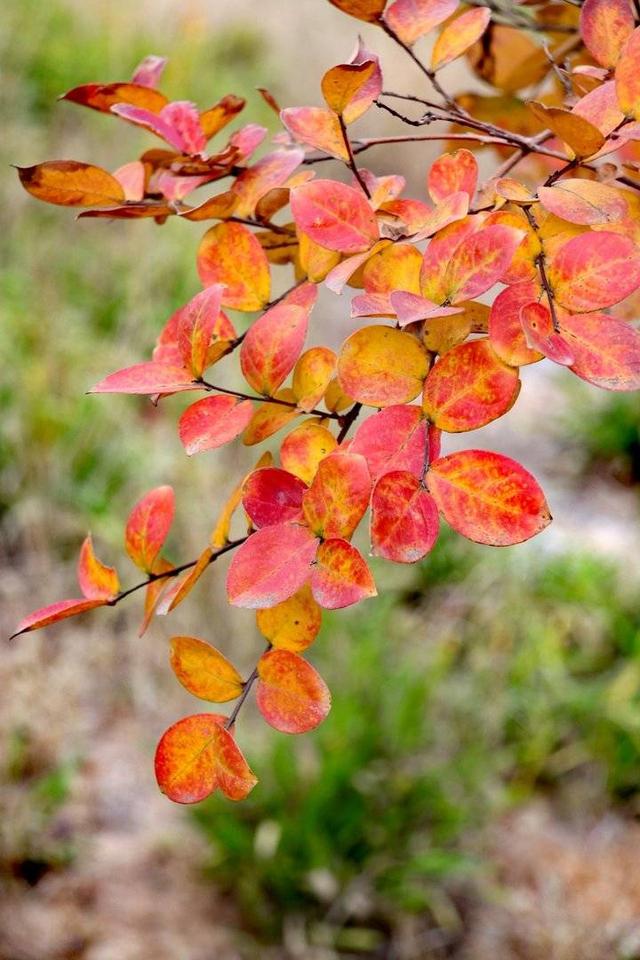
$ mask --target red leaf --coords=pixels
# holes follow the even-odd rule
[[[257,706],[268,724],[283,733],[296,734],[307,732],[315,728],[326,718],[331,706],[331,698],[329,690],[317,671],[298,654],[285,650],[271,650],[264,654],[258,662],[258,681],[256,691]]]
[[[150,573],[169,532],[175,512],[175,499],[173,489],[169,486],[161,486],[152,490],[140,499],[129,515],[125,531],[125,547],[132,561],[143,570]]]
[[[367,250],[378,240],[379,232],[375,213],[361,190],[330,180],[313,180],[298,187],[291,191],[291,209],[296,225],[321,246],[347,254],[356,253]]]
[[[574,316],[562,313],[560,322],[561,332],[574,356],[574,362],[571,367],[572,372],[581,378],[603,389],[618,391],[628,391],[640,389],[640,333],[627,323],[601,313],[585,314]]]
[[[212,341],[220,325],[221,306],[224,287],[219,284],[213,284],[195,296],[183,307],[178,311],[177,338],[182,361],[191,372],[194,379],[200,379],[210,362],[209,358]]]
[[[207,139],[200,123],[199,113],[194,105],[187,101],[176,101],[166,105],[157,114],[144,108],[122,103],[118,103],[111,107],[111,112],[133,123],[144,127],[163,139],[181,153],[198,154],[206,148]]]
[[[535,362],[541,359],[541,355],[538,351],[531,349],[527,343],[520,320],[520,312],[522,307],[536,300],[541,292],[537,284],[526,281],[509,286],[496,297],[491,307],[489,318],[489,339],[496,354],[506,363],[516,367]]]
[[[375,486],[372,497],[371,532],[372,549],[374,554],[399,563],[413,563],[425,556],[435,544],[439,529],[438,509],[433,498],[422,486],[420,482],[413,474],[403,471],[385,473]]]
[[[307,580],[318,543],[306,527],[294,524],[281,524],[262,528],[250,536],[248,540],[237,549],[230,564],[227,577],[227,593],[231,605],[256,609],[274,606],[294,594]]]
[[[394,0],[386,10],[384,16],[385,22],[402,42],[410,46],[445,20],[455,12],[459,4],[459,0]]]
[[[543,493],[534,477],[519,464],[510,458],[488,451],[468,450],[451,454],[434,462],[427,475],[427,485],[441,512],[452,528],[469,539],[484,544],[503,546],[519,543],[537,534],[547,526],[551,518]]]
[[[210,795],[216,789],[220,789],[229,799],[236,800],[244,799],[257,783],[257,779],[251,770],[229,731],[224,728],[226,717],[213,714],[198,714],[181,719],[166,730],[158,743],[155,759],[156,779],[161,790],[171,800],[181,803],[195,803]]]
[[[318,604],[327,609],[336,609],[346,607],[378,594],[370,571],[363,557],[353,545],[342,539],[331,539],[323,542],[318,549],[316,564],[312,567],[311,584],[313,595]]]
[[[359,427],[350,446],[350,453],[363,455],[366,459],[371,476],[374,482],[386,473],[393,471],[407,471],[417,477],[421,477],[424,464],[427,429],[426,421],[420,408],[412,405],[392,405],[365,420]]]
[[[448,299],[455,303],[474,299],[484,293],[498,282],[511,263],[515,252],[524,235],[523,231],[501,225],[493,225],[481,229],[464,238],[454,251],[448,265],[444,283]]]
[[[245,510],[251,520],[258,528],[276,525],[302,519],[302,503],[306,485],[297,477],[285,470],[273,467],[265,467],[250,474],[244,484],[242,501]]]
[[[339,120],[334,111],[321,107],[312,107],[305,106],[283,109],[280,114],[283,125],[298,142],[304,143],[346,162],[349,157],[342,133]]]
[[[571,366],[575,360],[571,347],[563,336],[554,329],[553,322],[549,309],[543,303],[533,302],[522,307],[520,314],[521,323],[528,343],[531,348],[538,350],[555,363],[565,366]]]
[[[236,397],[225,395],[216,395],[203,398],[186,408],[179,420],[179,436],[186,452],[189,456],[219,447],[235,439],[246,429],[253,415],[253,404],[251,400],[240,400]]]
[[[282,300],[257,319],[249,330],[242,344],[240,355],[241,368],[247,382],[259,393],[272,396],[294,367],[302,351],[307,332],[309,316],[317,299],[317,287],[311,283],[304,283],[293,290]]]
[[[143,394],[151,395],[176,393],[188,390],[201,389],[200,385],[195,383],[190,372],[183,367],[165,363],[152,361],[137,364],[114,373],[108,376],[91,388],[90,393],[110,393]]]
[[[37,610],[21,620],[16,631],[11,638],[12,639],[20,634],[41,628],[59,621],[85,612],[100,606],[105,605],[106,601],[101,599],[66,599]]]
[[[336,452],[325,458],[319,463],[317,472],[309,488],[305,491],[302,503],[305,520],[314,534],[324,539],[331,538],[350,538],[361,520],[367,508],[371,489],[371,480],[365,458],[350,451],[348,453]]]
[[[88,535],[82,545],[79,558],[77,572],[78,581],[83,595],[89,600],[110,600],[119,593],[119,580],[116,570],[101,563],[96,557],[94,553],[91,535]]]
[[[614,304],[624,299],[640,286],[640,251],[629,237],[613,233],[600,231],[595,233],[590,232],[572,238],[557,251],[550,261],[548,269],[549,279],[558,302],[570,312],[591,312]]]
[[[580,13],[580,31],[585,45],[596,61],[605,67],[611,68],[616,66],[625,42],[634,29],[634,18],[628,0],[584,0]]]

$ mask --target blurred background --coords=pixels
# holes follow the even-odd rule
[[[525,386],[515,410],[472,442],[517,456],[541,480],[556,519],[548,532],[524,546],[493,551],[445,535],[425,563],[406,569],[375,567],[381,597],[345,614],[328,617],[310,656],[333,690],[334,706],[328,720],[312,734],[290,739],[266,727],[249,706],[238,736],[261,782],[243,805],[215,798],[191,810],[172,805],[157,792],[152,767],[154,744],[168,723],[198,708],[168,669],[167,638],[176,633],[202,635],[250,670],[258,641],[250,612],[227,611],[222,563],[201,581],[188,604],[138,638],[139,600],[3,644],[0,673],[0,960],[333,960],[347,956],[402,960],[630,960],[640,956],[640,615],[637,560],[640,514],[640,400],[605,394],[543,364],[523,371]],[[1,291],[0,584],[3,638],[27,611],[74,592],[76,551],[90,529],[100,556],[127,574],[121,543],[123,521],[135,500],[152,486],[171,482],[178,492],[178,515],[169,555],[178,563],[197,555],[234,477],[256,452],[235,448],[186,460],[174,428],[179,398],[155,408],[140,398],[85,396],[88,387],[106,373],[146,357],[169,314],[198,290],[194,255],[201,228],[172,219],[166,224],[75,221],[70,211],[38,204],[23,192],[8,165],[74,157],[114,169],[149,145],[145,134],[55,98],[80,82],[125,79],[147,52],[170,56],[163,90],[206,106],[230,91],[249,98],[243,121],[275,122],[254,88],[266,84],[283,105],[318,103],[321,72],[349,55],[359,26],[382,60],[388,88],[415,92],[421,81],[381,34],[347,19],[323,0],[236,0],[128,3],[123,0],[6,0],[0,45],[2,117]],[[422,146],[368,153],[373,171],[405,173],[411,195],[424,197],[424,175],[433,154]],[[344,302],[329,296],[315,316],[337,341],[351,329]],[[402,132],[391,118],[369,115],[367,131]],[[447,73],[450,89],[462,89],[469,79],[455,66]]]

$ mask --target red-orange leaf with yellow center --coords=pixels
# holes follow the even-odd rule
[[[365,420],[359,427],[350,446],[350,453],[363,455],[367,462],[371,476],[374,482],[386,473],[392,471],[406,471],[420,478],[424,467],[425,451],[427,440],[427,425],[420,407],[412,405],[394,405],[383,410]]]
[[[305,519],[314,535],[325,539],[332,538],[350,539],[367,509],[371,490],[371,479],[365,458],[359,454],[336,452],[320,462],[317,472],[310,486],[304,493],[302,504]]]
[[[45,202],[66,206],[112,206],[125,200],[125,194],[123,188],[117,179],[105,170],[99,167],[75,161],[49,161],[34,166],[18,168],[18,172],[22,185],[31,195]]]
[[[77,568],[77,577],[83,595],[89,600],[109,600],[116,596],[120,590],[118,575],[114,568],[104,565],[95,555],[91,535],[88,535],[82,545]]]
[[[258,628],[271,645],[278,649],[289,650],[295,653],[301,652],[312,644],[319,632],[322,620],[322,610],[312,596],[310,584],[306,583],[302,588],[289,598],[274,607],[256,611],[256,620]]]
[[[580,13],[580,32],[585,45],[596,61],[606,68],[616,67],[625,42],[634,29],[634,18],[628,0],[584,0]]]
[[[297,227],[302,230],[313,240],[322,246],[346,254],[353,254],[368,250],[378,239],[379,231],[375,214],[362,190],[337,182],[328,180],[313,180],[291,190],[291,211]]]
[[[534,302],[521,307],[520,318],[527,342],[531,348],[538,350],[555,363],[565,366],[571,366],[575,360],[573,352],[565,337],[554,328],[553,319],[549,310],[543,303]]]
[[[575,312],[591,312],[614,304],[624,299],[640,286],[640,251],[629,237],[604,231],[594,233],[589,232],[573,238],[561,246],[549,261],[548,276],[556,299],[567,310]]]
[[[280,450],[280,458],[283,467],[308,484],[313,480],[320,462],[336,449],[337,441],[333,434],[325,427],[315,421],[307,421],[289,433],[282,442]]]
[[[266,467],[252,472],[244,482],[242,501],[245,510],[254,525],[259,528],[302,519],[302,502],[307,486],[297,477],[283,469],[272,467]]]
[[[294,524],[281,524],[262,528],[254,533],[235,552],[227,573],[227,592],[230,603],[235,606],[257,609],[274,606],[292,595],[303,586],[310,574],[310,567],[315,555],[318,541],[305,526]]]
[[[400,563],[413,563],[425,556],[435,544],[439,530],[438,508],[433,498],[414,475],[405,471],[395,471],[384,474],[373,489],[371,508],[371,541],[373,554]]]
[[[343,345],[339,355],[337,368],[340,385],[344,392],[355,400],[371,406],[384,407],[408,402],[418,395],[428,371],[428,360],[427,353],[418,340],[411,335],[390,327],[374,325],[362,328],[350,336]]]
[[[189,456],[219,447],[235,439],[246,429],[253,415],[253,403],[249,400],[240,400],[236,397],[225,395],[217,395],[203,398],[186,408],[179,420],[179,436],[186,452]]]
[[[134,365],[109,375],[92,387],[89,393],[120,393],[146,395],[167,394],[202,388],[194,381],[192,375],[184,367],[161,362],[150,361]]]
[[[198,714],[180,719],[165,731],[158,744],[155,757],[155,774],[160,789],[170,799],[179,803],[196,803],[208,796],[216,789],[220,789],[229,800],[243,800],[257,783],[257,779],[251,770],[229,731],[224,728],[226,717],[214,714]]]
[[[493,350],[488,339],[484,338],[458,345],[447,352],[432,369],[425,382],[423,397],[423,407],[426,414],[439,428],[448,432],[461,432],[481,427],[506,413],[514,403],[519,393],[520,383],[517,370],[501,361]]]
[[[614,317],[600,313],[584,314],[573,316],[562,311],[560,315],[560,331],[573,355],[572,372],[581,378],[603,389],[618,391],[628,391],[640,389],[640,333],[629,324]]]
[[[161,486],[152,490],[139,500],[128,517],[125,532],[125,547],[132,561],[143,570],[150,573],[169,532],[175,512],[175,499],[173,489],[169,486]]]
[[[444,280],[444,288],[448,300],[454,303],[475,299],[499,281],[510,265],[516,250],[524,236],[524,232],[514,228],[501,225],[494,225],[483,228],[466,236],[455,249],[448,264]]]
[[[337,115],[331,110],[321,107],[304,106],[283,109],[280,114],[283,125],[298,142],[304,143],[346,162],[349,158],[348,152]]]
[[[386,10],[384,16],[384,21],[393,32],[406,44],[411,46],[421,37],[428,33],[454,13],[459,5],[459,0],[394,0]]]
[[[520,312],[523,306],[535,301],[540,296],[540,287],[535,283],[527,281],[511,285],[501,292],[494,300],[489,315],[489,340],[495,352],[501,360],[510,365],[516,367],[536,362],[542,358],[542,354],[528,346],[520,319]]]
[[[315,728],[326,718],[331,706],[331,697],[327,686],[314,668],[296,653],[287,650],[273,649],[264,654],[257,663],[258,681],[256,689],[256,703],[262,715],[269,725],[283,733],[294,734],[304,733]]]
[[[249,330],[243,341],[240,354],[241,369],[249,385],[259,393],[272,396],[294,367],[302,351],[307,332],[309,316],[317,299],[317,287],[310,283],[304,283],[290,292],[287,296],[256,320]]]
[[[427,475],[427,486],[445,519],[454,530],[473,541],[494,546],[512,545],[526,540],[540,532],[549,524],[551,517],[544,495],[535,478],[520,464],[508,457],[490,451],[468,450],[451,454],[434,462]]]
[[[337,609],[346,607],[377,595],[375,583],[365,560],[353,545],[342,539],[331,539],[323,542],[318,549],[316,560],[311,573],[311,587],[314,598],[321,607],[328,609]]]
[[[431,197],[436,204],[444,201],[453,194],[463,192],[472,200],[476,189],[478,177],[478,166],[476,158],[469,150],[461,149],[451,153],[442,154],[432,165],[427,176],[427,188]]]
[[[177,341],[184,365],[192,374],[194,379],[201,378],[205,370],[210,364],[212,341],[221,328],[221,306],[224,287],[218,284],[213,284],[195,296],[183,307],[178,311],[177,332]]]
[[[176,636],[170,640],[170,663],[173,671],[179,681],[189,692],[203,700],[219,703],[230,701],[238,697],[243,690],[243,682],[239,673],[227,658],[207,642],[190,636]]]
[[[325,72],[321,82],[321,89],[328,106],[334,113],[342,117],[346,125],[354,122],[370,107],[382,89],[379,63],[375,60],[364,60],[359,63],[347,63],[338,65]]]
[[[489,24],[491,17],[491,10],[486,7],[479,7],[467,11],[447,24],[437,39],[432,51],[431,64],[431,69],[435,71],[454,60],[463,54],[482,36]]]
[[[259,241],[246,226],[232,222],[223,222],[209,229],[200,242],[197,257],[197,270],[203,285],[220,284],[225,286],[222,302],[224,306],[243,311],[255,311],[263,308],[269,300],[270,290],[270,275],[267,257]]]

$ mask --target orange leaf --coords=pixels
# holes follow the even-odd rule
[[[410,244],[397,243],[386,247],[371,257],[366,263],[363,270],[364,289],[369,293],[389,293],[400,290],[418,294],[420,290],[420,273],[422,262],[422,255],[416,247]]]
[[[276,467],[267,467],[252,471],[244,482],[242,500],[244,508],[251,521],[258,528],[302,520],[302,502],[306,487],[300,479],[287,471]]]
[[[394,0],[386,10],[384,16],[385,23],[402,42],[411,46],[419,39],[451,16],[456,10],[459,4],[459,0]]]
[[[118,575],[114,568],[106,566],[97,559],[94,552],[90,533],[82,544],[79,558],[77,572],[78,581],[83,595],[89,600],[109,600],[114,598],[120,590]]]
[[[624,45],[615,73],[615,80],[616,90],[619,106],[625,115],[640,121],[640,27],[637,27],[630,35]]]
[[[223,222],[209,229],[202,239],[197,253],[197,268],[203,286],[219,283],[226,286],[222,300],[223,305],[245,312],[262,309],[270,298],[270,273],[267,258],[257,238],[242,224],[231,222]]]
[[[185,409],[179,420],[179,436],[186,452],[189,456],[219,447],[237,438],[247,427],[253,416],[253,404],[251,400],[240,400],[236,397],[225,395],[216,395],[201,399]]]
[[[545,105],[536,101],[529,101],[528,105],[533,114],[560,139],[566,143],[576,157],[587,157],[597,152],[602,146],[605,139],[601,131],[585,118],[564,108]]]
[[[428,371],[428,361],[426,351],[414,337],[399,330],[383,326],[369,326],[356,331],[343,344],[338,360],[338,378],[343,391],[355,400],[371,406],[384,407],[408,402],[417,396]]]
[[[124,189],[117,179],[105,170],[99,167],[75,161],[49,161],[29,167],[18,167],[19,178],[25,190],[35,197],[45,202],[66,206],[111,206],[125,200]]]
[[[337,115],[331,110],[319,107],[304,107],[284,108],[280,115],[283,124],[296,141],[307,144],[321,151],[346,162],[350,159]]]
[[[448,351],[433,368],[425,381],[423,407],[426,414],[439,428],[448,432],[461,432],[481,427],[505,414],[515,402],[520,388],[518,371],[502,362],[493,351],[487,338],[461,344]]]
[[[522,306],[520,313],[520,318],[527,342],[531,348],[538,350],[555,363],[565,366],[572,366],[575,360],[572,350],[566,339],[554,329],[553,321],[550,311],[543,303],[534,302]]]
[[[362,21],[376,23],[381,17],[387,0],[329,0],[330,3],[344,12]]]
[[[624,299],[640,286],[640,252],[630,238],[621,235],[603,231],[595,233],[589,233],[574,237],[560,247],[549,262],[548,276],[556,298],[563,307],[572,312],[589,312],[612,305]]]
[[[200,113],[199,117],[200,125],[207,139],[210,139],[230,122],[241,112],[244,107],[246,102],[243,98],[230,94],[221,98],[221,100],[206,110]]]
[[[364,558],[353,545],[342,539],[330,539],[321,543],[318,549],[316,561],[311,573],[311,587],[314,598],[320,606],[329,609],[337,609],[352,605],[370,597],[376,596],[377,592],[373,578]]]
[[[169,486],[161,486],[152,490],[139,500],[128,517],[125,532],[125,547],[130,557],[136,565],[146,572],[151,573],[156,559],[167,536],[173,520],[175,509],[175,499],[173,489]]]
[[[479,7],[467,11],[448,23],[438,37],[432,51],[431,64],[431,69],[435,71],[454,60],[463,54],[482,36],[489,24],[491,17],[491,10],[485,7]]]
[[[176,636],[170,640],[170,664],[178,680],[189,692],[203,700],[220,703],[232,700],[239,696],[243,688],[243,682],[239,673],[226,657],[205,641],[189,636]]]
[[[226,717],[213,714],[198,714],[181,719],[166,730],[158,743],[155,759],[156,779],[161,790],[171,800],[181,803],[195,803],[210,795],[216,789],[220,789],[229,799],[236,800],[244,799],[257,783],[257,779],[251,770],[229,731],[224,728]]]
[[[419,407],[410,405],[393,405],[366,419],[359,427],[350,446],[350,453],[363,455],[367,462],[371,477],[374,482],[387,473],[393,471],[406,471],[417,477],[421,477],[424,466],[427,437],[427,424]]]
[[[202,575],[209,566],[215,554],[214,547],[206,547],[200,554],[195,564],[181,575],[172,580],[162,591],[161,596],[154,605],[154,612],[163,616],[174,610],[190,593]]]
[[[313,480],[320,462],[336,448],[337,442],[332,433],[325,427],[314,421],[307,421],[296,428],[287,435],[281,444],[280,455],[282,466],[289,472],[300,478],[304,482],[308,484]]]
[[[304,517],[314,535],[324,539],[331,538],[350,538],[364,515],[368,505],[371,488],[371,480],[365,458],[357,454],[336,452],[320,462],[317,472],[309,488],[305,491],[302,501]]]
[[[195,380],[201,378],[205,370],[212,363],[211,356],[212,340],[217,339],[221,324],[221,305],[224,287],[218,284],[213,284],[195,296],[177,312],[177,341],[183,363],[191,372]],[[175,313],[168,323],[175,322]],[[233,328],[230,331],[233,336]]]
[[[372,497],[371,538],[373,554],[400,563],[413,563],[424,557],[434,546],[438,536],[439,528],[438,509],[432,497],[413,474],[403,471],[385,473],[375,486]]]
[[[429,171],[427,182],[428,191],[435,204],[445,201],[453,194],[461,192],[465,193],[471,202],[475,193],[478,177],[478,166],[476,158],[469,150],[461,149],[451,153],[443,154],[432,165]]]
[[[240,353],[240,361],[242,372],[249,385],[259,393],[269,396],[274,394],[294,367],[301,353],[307,333],[309,316],[317,300],[317,288],[312,283],[302,283],[254,322],[244,339]]]
[[[112,106],[120,103],[124,103],[143,108],[158,114],[168,103],[166,96],[156,90],[145,85],[134,83],[116,83],[103,84],[95,83],[78,86],[64,94],[61,99],[76,103],[98,111],[110,114]]]
[[[235,552],[228,571],[227,580],[227,594],[231,605],[256,609],[274,606],[293,595],[308,579],[318,543],[306,527],[294,524],[282,524],[263,528],[254,533]]]
[[[329,108],[343,118],[345,124],[352,123],[365,113],[380,93],[382,88],[380,69],[377,60],[370,59],[359,63],[345,63],[332,68],[325,73],[321,82],[322,93]]]
[[[37,610],[22,619],[18,625],[16,632],[12,635],[11,639],[23,633],[29,632],[96,608],[105,605],[106,601],[101,599],[84,599],[66,599]]]
[[[547,527],[551,517],[543,493],[534,477],[519,464],[510,458],[488,451],[468,450],[451,454],[434,462],[427,475],[427,485],[441,512],[452,528],[469,539],[480,543],[498,546],[512,545],[528,539]]]
[[[580,32],[585,45],[596,61],[606,68],[612,68],[616,66],[625,42],[634,29],[634,18],[628,0],[584,0],[580,13]]]
[[[291,406],[280,403],[268,402],[261,404],[255,411],[252,418],[243,435],[243,443],[248,446],[259,443],[271,436],[298,416],[299,412],[295,405],[295,397],[292,390],[286,388],[277,392],[276,399],[291,402]]]
[[[292,596],[273,607],[257,611],[256,616],[258,629],[274,648],[299,653],[309,647],[315,639],[321,627],[322,612],[312,595],[310,585],[307,583]]]
[[[326,718],[331,706],[331,697],[328,688],[316,670],[301,657],[291,651],[279,649],[268,651],[258,661],[258,681],[256,691],[257,706],[268,724],[281,732],[295,734],[307,732],[315,728]]]
[[[540,187],[538,191],[539,198],[543,206],[552,213],[565,220],[582,225],[591,225],[622,221],[628,213],[628,205],[623,192],[605,184],[581,179],[563,179],[550,187]]]
[[[492,225],[481,229],[464,238],[454,250],[446,270],[444,285],[448,299],[455,304],[467,300],[472,300],[484,293],[497,282],[510,265],[516,250],[524,235],[523,231],[508,226]]]
[[[313,240],[326,248],[348,254],[366,251],[378,240],[379,232],[375,214],[362,191],[338,182],[327,180],[313,180],[298,187],[291,191],[291,209],[296,225]]]

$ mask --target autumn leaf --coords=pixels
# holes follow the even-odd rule
[[[112,600],[118,593],[120,588],[118,575],[115,569],[104,565],[95,555],[91,535],[89,534],[82,545],[78,562],[77,576],[81,591],[88,600]]]
[[[579,377],[603,389],[617,391],[628,391],[640,389],[640,333],[626,322],[601,313],[586,313],[575,316],[562,312],[560,323],[561,334],[573,356],[571,371]]]
[[[520,319],[527,343],[532,348],[542,353],[550,360],[564,366],[572,366],[575,361],[575,357],[567,340],[555,329],[550,310],[543,303],[533,302],[523,306],[520,311]]]
[[[190,636],[176,636],[170,640],[170,663],[173,671],[182,686],[195,696],[208,701],[219,703],[230,701],[238,697],[243,690],[243,682],[239,673],[226,657],[212,646],[204,641]]]
[[[479,7],[468,10],[448,23],[438,37],[432,51],[431,64],[431,70],[437,70],[461,56],[480,38],[488,26],[491,18],[491,10],[486,7]]]
[[[264,654],[258,662],[258,681],[256,691],[256,703],[262,715],[269,725],[282,732],[292,734],[304,733],[315,728],[326,718],[331,706],[330,692],[316,670],[299,655],[288,650],[274,649]]]
[[[104,169],[93,165],[74,161],[48,161],[34,166],[17,168],[21,183],[25,190],[38,199],[53,204],[66,206],[109,207],[125,200],[125,192],[120,182]]]
[[[242,500],[245,511],[255,526],[259,528],[301,520],[303,499],[307,486],[297,477],[283,469],[275,467],[265,467],[251,472],[243,484]]]
[[[274,606],[292,595],[303,586],[310,574],[310,565],[315,556],[318,542],[306,527],[289,523],[264,527],[254,533],[235,552],[228,571],[227,580],[227,594],[231,605],[256,609]]]
[[[371,509],[371,541],[373,554],[400,563],[413,563],[422,558],[431,550],[437,540],[439,529],[438,509],[433,498],[423,487],[419,479],[410,472],[396,470],[383,475],[373,489]]]
[[[474,198],[478,177],[478,165],[476,159],[472,153],[464,148],[454,152],[441,155],[431,166],[427,179],[427,187],[432,200],[437,204],[444,201],[452,195],[461,192],[465,193],[471,202]]]
[[[222,305],[242,311],[252,311],[262,309],[270,298],[270,272],[266,255],[254,234],[244,225],[231,222],[224,222],[212,227],[203,237],[198,250],[197,259],[198,274],[204,286],[221,283],[226,288],[222,300]]]
[[[310,584],[307,583],[292,596],[273,607],[256,611],[256,622],[261,633],[272,646],[278,649],[299,653],[308,648],[315,640],[321,627],[322,617],[321,609],[312,596]]]
[[[216,395],[204,398],[187,407],[180,417],[178,426],[180,440],[189,456],[219,447],[237,438],[247,427],[253,415],[253,403],[249,400],[240,400],[234,396],[224,395]]]
[[[365,456],[371,477],[374,482],[387,473],[393,471],[404,471],[420,478],[424,468],[427,439],[427,425],[420,407],[409,405],[392,405],[366,419],[358,428],[350,447],[350,452]]]
[[[362,21],[376,23],[381,17],[387,0],[328,0],[331,4],[346,13]]]
[[[309,106],[305,107],[284,108],[280,114],[282,123],[296,141],[309,145],[340,160],[348,161],[349,155],[342,132],[338,116],[330,109]]]
[[[401,331],[386,326],[369,326],[357,331],[348,338],[343,345],[338,358],[338,379],[343,390],[355,400],[371,406],[382,407],[405,403],[415,398],[422,388],[422,384],[428,372],[428,361],[426,351],[415,338]]]
[[[313,240],[322,246],[346,254],[357,253],[368,249],[378,240],[379,232],[375,214],[362,191],[338,182],[326,180],[313,180],[298,187],[291,191],[291,209],[296,225]]]
[[[419,39],[449,18],[456,10],[459,5],[459,0],[394,0],[385,11],[384,20],[387,25],[402,42],[411,46]]]
[[[175,500],[173,489],[169,486],[162,486],[152,490],[139,500],[129,515],[125,530],[125,547],[130,557],[136,565],[146,572],[151,573],[156,559],[165,541],[174,518]]]
[[[565,220],[582,225],[604,224],[624,220],[628,211],[628,205],[623,192],[605,184],[589,180],[567,178],[559,181],[551,187],[540,187],[538,191],[539,198],[543,206],[552,213]]]
[[[353,545],[342,539],[328,539],[320,544],[311,576],[311,587],[314,598],[321,607],[328,609],[337,609],[349,606],[378,594],[370,571],[363,557]]]
[[[585,45],[596,61],[606,68],[612,68],[617,65],[624,43],[634,30],[634,18],[628,0],[584,0],[580,13],[580,32]]]
[[[490,309],[488,330],[490,343],[497,356],[506,363],[514,367],[518,367],[538,361],[543,357],[540,352],[531,348],[527,342],[520,318],[522,308],[537,299],[540,294],[540,287],[532,282],[521,282],[509,286],[496,297]]]
[[[297,427],[286,436],[282,442],[280,449],[280,457],[283,468],[298,477],[307,484],[311,483],[322,460],[336,449],[337,443],[336,438],[326,427],[315,421],[309,420]]]
[[[367,508],[371,491],[371,479],[365,458],[358,454],[337,452],[322,460],[319,464],[316,474],[302,498],[302,505],[304,517],[313,534],[324,539],[335,538],[349,539],[357,527]]]
[[[621,235],[602,231],[595,233],[588,233],[572,238],[559,249],[550,260],[548,268],[549,279],[558,302],[570,312],[589,312],[610,306],[624,299],[640,286],[640,252],[631,239]]]
[[[508,457],[488,451],[468,450],[451,454],[434,462],[427,475],[427,486],[443,516],[454,530],[473,541],[496,546],[512,545],[531,538],[547,526],[551,518],[543,493],[533,476],[515,461]]]

